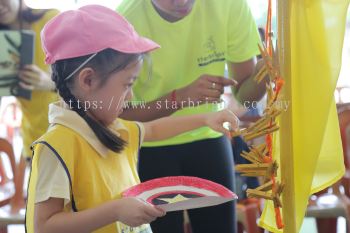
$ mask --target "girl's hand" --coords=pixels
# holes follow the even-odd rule
[[[49,91],[55,89],[55,85],[51,78],[49,74],[41,69],[37,66],[33,64],[29,65],[27,65],[22,68],[19,73],[19,76],[20,80],[19,84],[22,88],[30,90],[45,90]]]
[[[205,115],[205,124],[209,127],[216,131],[220,132],[224,134],[228,137],[231,138],[231,136],[230,131],[235,130],[237,130],[239,126],[239,120],[237,116],[231,111],[227,109],[221,111],[212,113]],[[227,129],[222,125],[226,122],[230,123],[229,124],[229,129]]]
[[[163,217],[166,213],[165,211],[150,204],[140,199],[136,198],[123,198],[118,201],[118,213],[117,220],[127,225],[132,227],[136,227],[154,221],[158,217]]]

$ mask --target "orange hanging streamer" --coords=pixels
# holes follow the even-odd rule
[[[272,14],[272,4],[271,0],[268,0],[268,5],[267,20],[265,30],[265,38],[266,48],[268,49],[268,53],[271,57],[272,55],[272,47],[270,43],[271,40],[270,40],[272,33],[271,35],[272,29],[271,31]]]
[[[285,81],[279,77],[275,80],[275,89],[276,95],[277,97],[279,93],[282,88],[283,84],[284,86]]]
[[[284,226],[281,214],[280,209],[279,207],[276,207],[275,210],[276,221],[278,229],[282,229]]]
[[[267,155],[269,159],[269,162],[272,162],[272,143],[273,137],[272,139],[272,134],[267,134],[265,138],[265,141],[268,149],[268,153]],[[271,123],[270,124],[271,126]]]

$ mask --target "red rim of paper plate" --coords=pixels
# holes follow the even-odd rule
[[[219,196],[227,198],[238,198],[237,195],[225,187],[221,185],[211,181],[204,179],[196,177],[184,176],[173,176],[171,177],[166,177],[153,179],[139,184],[128,189],[123,192],[123,196],[126,197],[130,196],[135,197],[144,192],[150,190],[157,188],[164,187],[176,186],[180,185],[198,188],[208,190],[217,193]]]

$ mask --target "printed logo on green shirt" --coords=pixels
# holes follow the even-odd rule
[[[209,36],[209,37],[204,44],[205,49],[206,47],[207,55],[200,57],[197,59],[198,63],[198,66],[205,66],[210,64],[214,62],[220,62],[225,61],[225,53],[222,51],[218,51],[215,41],[213,37],[214,36]]]

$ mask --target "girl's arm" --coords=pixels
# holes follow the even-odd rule
[[[83,233],[87,233],[117,221],[123,222],[123,223],[132,227],[140,226],[140,225],[154,221],[158,217],[164,216],[165,212],[137,198],[126,198],[110,201],[93,208],[78,212],[63,212],[64,199],[58,198],[51,198],[43,202],[37,203],[35,206],[35,214],[34,218],[35,230],[36,233],[77,233],[75,232]]]
[[[202,127],[207,126],[230,137],[230,131],[222,126],[224,122],[230,123],[232,129],[238,128],[239,120],[235,114],[228,110],[224,110],[217,112],[204,114],[200,114],[188,116],[167,117],[161,118],[157,120],[152,121],[143,123],[145,128],[145,134],[144,141],[154,141],[163,140],[194,129]]]

